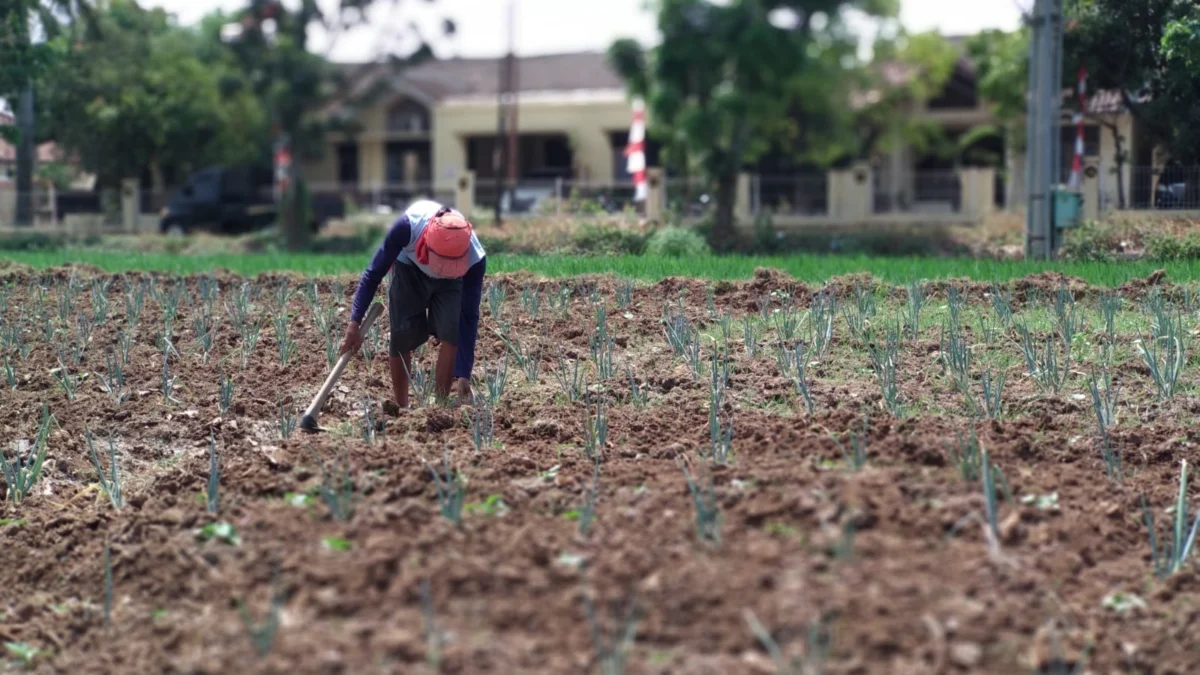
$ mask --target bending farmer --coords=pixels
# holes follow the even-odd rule
[[[350,322],[346,329],[340,352],[357,351],[364,340],[359,327],[384,276],[391,271],[388,299],[390,335],[389,363],[396,404],[403,409],[409,405],[409,378],[412,351],[434,336],[441,341],[435,372],[436,394],[443,398],[450,395],[452,386],[461,401],[471,397],[470,379],[473,366],[483,282],[486,266],[485,252],[468,221],[458,212],[432,201],[422,200],[412,204],[392,226],[362,276],[354,298]]]

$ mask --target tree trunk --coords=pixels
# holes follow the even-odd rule
[[[736,170],[732,171],[725,170],[718,176],[716,200],[716,212],[712,230],[711,243],[716,251],[727,251],[733,248],[735,242],[734,215],[738,174]]]
[[[19,226],[29,226],[33,224],[34,217],[33,206],[33,178],[36,152],[34,114],[34,94],[32,81],[29,81],[20,94],[16,114],[16,121],[20,136],[16,151],[16,201],[15,224]]]

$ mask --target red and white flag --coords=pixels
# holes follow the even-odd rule
[[[624,153],[627,160],[626,170],[632,176],[635,189],[634,201],[643,201],[647,198],[648,190],[646,179],[645,134],[645,111],[644,102],[640,99],[634,99],[633,104],[633,117],[629,137],[629,141]]]

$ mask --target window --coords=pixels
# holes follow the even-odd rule
[[[190,186],[193,200],[197,201],[206,202],[214,202],[219,199],[221,176],[219,172],[212,170],[208,170],[197,173],[193,176]]]
[[[354,143],[342,143],[337,148],[337,175],[339,183],[350,185],[357,185],[359,178],[359,167],[358,146]]]
[[[624,153],[628,144],[629,131],[613,131],[609,133],[611,150],[613,159],[613,181],[619,183],[624,183],[632,181],[632,176],[627,170],[627,158]],[[658,142],[648,138],[645,147],[646,167],[659,166],[659,152],[660,146]]]
[[[392,132],[418,134],[427,133],[429,129],[429,118],[427,110],[418,103],[406,99],[395,104],[388,110],[388,130]]]

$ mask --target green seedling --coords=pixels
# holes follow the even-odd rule
[[[239,598],[238,603],[239,614],[242,620],[245,631],[256,653],[260,658],[265,657],[271,653],[279,630],[281,626],[281,611],[285,601],[280,587],[278,567],[276,567],[273,577],[271,597],[267,617],[263,622],[256,622],[251,615],[244,602]]]
[[[209,514],[217,514],[220,510],[220,489],[221,459],[216,447],[215,437],[210,430],[209,457],[210,461],[208,482],[206,488],[206,507]]]
[[[92,434],[85,424],[85,438],[88,448],[90,458],[97,472],[98,480],[101,489],[108,497],[114,509],[119,510],[124,506],[120,476],[118,466],[115,439],[110,431],[108,438],[108,469],[104,468],[94,445],[94,439]]]
[[[628,653],[635,640],[640,611],[635,599],[630,598],[623,613],[619,612],[619,606],[612,607],[612,619],[611,623],[615,624],[611,634],[606,636],[590,593],[585,590],[583,599],[596,661],[602,675],[620,675],[626,671]]]
[[[720,534],[722,519],[719,505],[716,496],[712,477],[709,473],[703,485],[692,477],[685,464],[680,463],[693,502],[696,530],[699,541],[715,547],[720,545],[721,538]]]
[[[219,380],[218,399],[219,412],[222,417],[227,416],[231,406],[235,388],[233,381],[226,374],[222,373]]]
[[[197,538],[204,542],[217,541],[233,546],[240,546],[242,541],[235,528],[232,524],[224,521],[210,523],[205,525],[197,531]]]
[[[465,510],[468,514],[472,514],[493,517],[500,517],[505,515],[510,511],[509,507],[498,494],[491,494],[482,502],[475,502],[465,505]]]
[[[1190,520],[1191,513],[1187,496],[1188,474],[1188,461],[1182,459],[1178,495],[1174,509],[1174,520],[1169,537],[1160,547],[1157,539],[1155,518],[1144,497],[1141,501],[1150,544],[1152,568],[1157,576],[1162,579],[1181,571],[1189,561],[1193,551],[1198,529],[1200,529],[1200,513],[1194,520]]]
[[[432,465],[426,462],[435,483],[440,512],[443,517],[457,526],[461,526],[462,516],[465,500],[466,482],[461,473],[451,468],[448,452],[443,456],[443,470],[440,474]]]
[[[46,456],[51,424],[59,426],[54,416],[50,413],[48,405],[43,404],[42,415],[37,436],[28,456],[24,458],[16,453],[11,461],[0,447],[0,471],[3,475],[7,489],[8,500],[17,505],[30,493],[40,477]]]
[[[818,675],[823,672],[832,648],[832,634],[822,618],[814,619],[808,626],[806,648],[802,656],[796,656],[790,659],[786,657],[781,646],[751,610],[745,609],[743,615],[749,629],[771,658],[778,675]]]
[[[317,493],[327,508],[332,518],[337,521],[346,522],[352,517],[358,499],[354,480],[348,460],[343,452],[339,451],[331,462],[327,462],[310,447],[309,451],[320,470],[321,481],[317,488]]]
[[[583,427],[583,434],[585,455],[590,459],[595,460],[602,454],[607,445],[608,425],[608,419],[605,407],[601,400],[597,400],[595,406],[591,405],[590,401],[585,401],[585,413]]]

